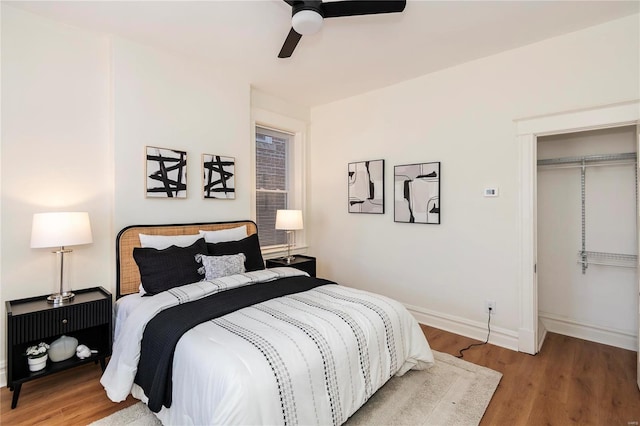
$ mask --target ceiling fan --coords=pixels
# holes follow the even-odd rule
[[[402,12],[405,8],[406,4],[406,0],[375,0],[371,1],[353,0],[335,1],[327,2],[308,0],[283,0],[292,7],[292,27],[286,39],[278,56],[280,58],[287,58],[291,56],[302,36],[316,33],[321,29],[324,18],[329,18],[349,16]]]

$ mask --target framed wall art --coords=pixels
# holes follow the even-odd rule
[[[146,149],[146,197],[151,198],[187,198],[187,153],[183,151],[147,146]]]
[[[414,223],[440,224],[440,194],[441,166],[440,162],[432,162],[406,165],[399,165],[394,167],[394,222]]]
[[[225,157],[217,155],[202,154],[203,176],[203,198],[208,199],[235,199],[235,157]]]
[[[361,213],[384,214],[384,160],[374,160],[370,161],[354,162],[348,164],[348,209],[349,213]]]

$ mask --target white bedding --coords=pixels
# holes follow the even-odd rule
[[[176,348],[173,363],[173,400],[170,409],[164,408],[157,414],[164,424],[341,424],[393,375],[400,375],[411,369],[423,369],[433,364],[433,356],[419,325],[400,303],[382,296],[338,285],[325,285],[311,290],[267,301],[198,325],[183,335]],[[166,292],[152,297],[139,297],[118,313],[117,321],[124,321],[116,330],[113,355],[101,381],[111,399],[117,401],[124,399],[130,392],[139,399],[147,400],[141,388],[133,384],[139,357],[140,340],[147,321],[160,310],[179,302]],[[198,283],[180,287],[181,292],[195,298],[204,297],[208,284]],[[289,268],[274,268],[266,271],[283,275],[297,275],[299,271]],[[247,281],[242,274],[233,278],[238,282]],[[260,282],[267,286],[272,277]]]

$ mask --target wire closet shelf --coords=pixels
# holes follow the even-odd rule
[[[637,165],[637,153],[632,152],[630,153],[604,154],[595,155],[566,157],[547,159],[542,159],[537,161],[538,167],[551,166],[574,166],[581,167],[581,194],[582,244],[581,250],[578,251],[578,258],[577,262],[582,265],[582,273],[585,274],[589,264],[608,266],[638,268],[638,255],[590,251],[586,250],[586,211],[585,207],[586,189],[586,167],[589,165],[615,165],[631,163]],[[638,196],[638,189],[636,184],[636,201]],[[636,183],[637,181],[637,166],[636,169]]]

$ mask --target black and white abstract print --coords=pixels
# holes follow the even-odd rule
[[[146,146],[146,196],[152,198],[187,198],[187,153],[183,151]]]
[[[203,197],[206,199],[235,199],[235,159],[232,157],[225,157],[217,155],[203,154]]]
[[[425,163],[394,166],[394,222],[414,223],[440,224],[440,162]]]
[[[348,164],[348,211],[351,213],[363,213],[384,214],[384,160],[374,160],[372,161],[353,162]]]

